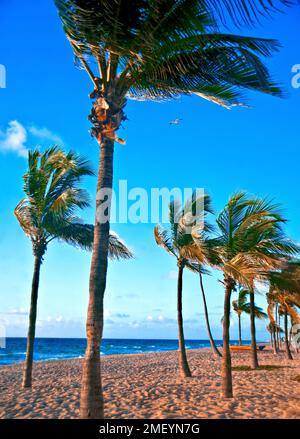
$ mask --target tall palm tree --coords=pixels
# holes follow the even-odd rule
[[[243,312],[249,315],[251,314],[250,304],[247,299],[250,294],[249,290],[248,290],[244,288],[240,288],[238,292],[238,299],[237,299],[232,302],[232,306],[235,313],[237,314],[238,318],[238,327],[239,345],[242,345],[241,318]],[[262,319],[267,318],[267,314],[259,307],[255,304],[255,317],[259,319]]]
[[[267,297],[269,306],[268,308],[269,312],[268,313],[273,324],[275,320],[273,311],[276,306],[279,308],[279,313],[284,315],[284,333],[286,354],[288,359],[293,359],[290,349],[289,343],[288,324],[288,315],[290,315],[293,324],[300,324],[300,317],[296,308],[300,306],[300,261],[296,260],[290,259],[282,270],[269,273],[270,289]]]
[[[49,243],[56,239],[81,248],[91,250],[94,233],[92,225],[84,224],[75,216],[76,210],[89,206],[89,198],[87,192],[78,186],[84,176],[93,175],[90,165],[73,152],[65,153],[60,147],[53,147],[40,154],[39,150],[30,151],[28,157],[28,169],[24,176],[24,191],[26,195],[15,208],[15,214],[24,232],[31,240],[34,259],[34,269],[32,283],[26,358],[22,383],[23,387],[31,387],[32,381],[32,370],[38,295],[41,265]],[[115,234],[110,237],[110,254],[112,258],[130,257],[131,253]]]
[[[268,276],[269,271],[274,267],[280,267],[285,265],[287,259],[298,252],[298,246],[286,237],[281,227],[286,221],[279,212],[278,207],[280,206],[272,205],[264,199],[255,199],[256,208],[261,209],[262,215],[252,221],[247,227],[246,238],[247,240],[245,250],[248,254],[248,258],[255,264],[257,264],[257,270],[254,270],[252,278],[249,286],[250,302],[250,320],[251,338],[252,368],[255,369],[259,367],[258,358],[256,336],[255,320],[256,316],[255,305],[255,281],[263,279]],[[264,266],[267,272],[261,271]]]
[[[270,321],[266,328],[269,333],[270,333],[271,341],[271,346],[272,344],[274,354],[277,354],[278,352],[278,344],[276,334],[281,334],[284,332],[281,327],[275,324],[270,320]],[[268,313],[268,316],[270,319],[269,315]]]
[[[91,132],[99,144],[101,157],[98,175],[97,190],[100,195],[96,200],[97,211],[102,210],[104,202],[108,213],[103,219],[95,219],[95,231],[89,287],[89,301],[87,321],[87,348],[84,362],[81,395],[80,415],[84,418],[102,418],[104,413],[101,383],[99,350],[103,329],[103,302],[106,284],[109,232],[110,197],[100,196],[104,188],[109,194],[113,181],[114,142],[125,143],[116,134],[125,118],[124,109],[128,98],[148,100],[172,98],[182,94],[187,95],[195,94],[227,108],[244,103],[239,90],[249,89],[280,96],[281,92],[278,86],[272,82],[268,71],[261,58],[271,56],[280,46],[274,40],[233,35],[219,32],[218,19],[224,22],[228,17],[237,25],[242,23],[251,24],[270,12],[276,10],[271,0],[254,0],[249,4],[243,0],[152,0],[113,0],[55,0],[65,33],[73,50],[76,62],[81,63],[91,80],[94,88],[90,96],[93,101],[92,111],[89,118],[93,126]],[[281,4],[288,4],[288,0],[281,0]]]
[[[268,329],[271,334],[271,339],[273,342],[273,353],[277,356],[279,349],[278,336],[282,331],[274,315],[274,309],[276,302],[274,301],[274,297],[272,292],[272,288],[270,286],[270,291],[266,294],[267,302],[268,303],[267,310],[269,321]]]
[[[230,320],[231,296],[232,292],[238,283],[252,289],[256,278],[272,267],[278,267],[278,258],[292,245],[283,238],[279,225],[283,220],[276,208],[267,201],[256,198],[252,199],[247,196],[245,192],[240,192],[233,195],[217,219],[217,225],[219,229],[219,236],[211,240],[211,245],[215,251],[214,259],[210,262],[223,272],[225,292],[224,303],[223,336],[222,381],[222,395],[229,398],[233,397],[229,330]],[[265,239],[268,234],[273,236],[273,241]],[[252,342],[254,335],[252,331]]]
[[[192,271],[199,270],[189,260],[196,258],[203,261],[205,260],[205,249],[196,246],[193,237],[193,229],[202,222],[201,233],[206,233],[210,230],[210,226],[206,221],[206,214],[212,212],[210,204],[210,197],[206,195],[198,197],[193,196],[190,200],[188,200],[183,207],[178,201],[172,201],[169,206],[169,212],[170,230],[162,229],[158,226],[155,227],[154,232],[156,243],[161,246],[170,254],[176,258],[178,269],[177,292],[177,311],[178,329],[179,351],[179,367],[180,375],[184,377],[190,377],[191,373],[188,362],[186,353],[183,323],[182,306],[183,272],[185,267],[189,267]],[[197,206],[203,206],[203,210],[199,211],[199,216],[196,215]]]

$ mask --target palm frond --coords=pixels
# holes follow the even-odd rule
[[[86,191],[78,186],[84,176],[94,175],[89,163],[73,152],[65,153],[58,145],[41,152],[37,150],[29,151],[28,160],[28,169],[24,176],[24,190],[26,197],[16,207],[15,214],[22,228],[28,237],[35,243],[39,241],[48,242],[58,237],[62,240],[64,235],[68,243],[89,248],[89,239],[84,233],[83,225],[77,226],[74,221],[76,211],[89,206],[89,197]],[[78,243],[76,239],[76,232],[78,232]]]
[[[299,4],[299,0],[278,0],[277,2],[273,0],[250,0],[246,1],[242,0],[201,0],[203,6],[217,14],[223,24],[226,25],[231,21],[235,26],[240,27],[244,24],[252,27],[261,23],[262,19],[271,17],[272,13],[282,13],[285,7],[290,7]]]
[[[72,222],[61,227],[57,232],[56,238],[76,247],[81,248],[87,250],[92,250],[93,245],[94,233],[94,226],[90,224],[85,224],[78,222]],[[110,259],[115,260],[125,259],[129,259],[133,258],[133,253],[119,237],[116,233],[110,231],[109,240],[109,247],[108,254]]]
[[[154,235],[157,245],[161,246],[170,254],[176,257],[178,256],[178,253],[176,249],[172,244],[172,241],[170,236],[169,235],[167,230],[164,230],[160,228],[161,227],[157,225],[154,229]]]
[[[127,246],[120,238],[116,233],[112,232],[110,232],[109,241],[109,257],[112,259],[118,260],[123,259],[130,259],[134,257],[133,253]]]
[[[115,81],[119,95],[140,99],[166,99],[175,97],[181,94],[195,94],[225,107],[244,104],[243,89],[250,89],[278,96],[282,95],[280,88],[272,79],[261,58],[272,55],[280,46],[275,40],[237,36],[219,32],[218,22],[232,21],[236,24],[255,22],[257,18],[277,9],[271,0],[252,0],[248,2],[241,0],[167,0],[163,1],[133,0],[127,1],[111,0],[54,0],[66,34],[70,42],[76,58],[80,60],[91,78],[96,89],[103,91],[108,78]],[[288,5],[289,1],[281,0],[281,5]]]

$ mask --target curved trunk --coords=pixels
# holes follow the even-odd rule
[[[222,396],[226,398],[233,398],[232,381],[232,369],[231,364],[230,341],[230,335],[229,333],[230,321],[231,295],[233,287],[233,284],[231,280],[224,278],[225,288],[224,308],[223,327],[223,344],[222,367]]]
[[[33,357],[34,345],[36,322],[38,293],[40,273],[41,261],[41,257],[35,255],[34,270],[32,282],[31,299],[29,317],[29,325],[28,330],[27,343],[26,358],[23,372],[23,376],[22,387],[26,388],[31,387],[32,383],[32,373]]]
[[[250,318],[251,338],[251,344],[252,368],[255,369],[259,367],[258,361],[257,348],[256,338],[255,317],[255,301],[254,292],[252,289],[250,292]]]
[[[298,313],[295,308],[294,308],[287,303],[285,303],[285,306],[287,311],[291,318],[292,324],[292,325],[299,324],[300,324],[300,317]]]
[[[106,138],[101,142],[100,149],[100,162],[97,185],[96,214],[93,248],[91,264],[89,287],[89,300],[86,327],[87,341],[87,347],[83,363],[81,393],[80,404],[80,418],[87,418],[102,419],[104,416],[104,407],[102,389],[100,363],[100,348],[103,330],[103,302],[106,285],[107,265],[108,256],[109,234],[110,229],[109,218],[111,202],[111,194],[113,175],[113,163],[114,141]]]
[[[291,360],[293,359],[290,349],[289,342],[288,325],[288,314],[286,310],[285,309],[284,316],[284,324],[285,342],[286,354],[287,358]]]
[[[208,312],[207,305],[204,288],[202,274],[203,273],[199,272],[200,282],[200,287],[202,295],[203,303],[204,307],[205,323],[206,321],[207,330],[212,350],[217,357],[222,357],[222,355],[218,349],[213,338],[211,331],[209,320],[209,316]]]
[[[177,310],[178,324],[179,346],[179,359],[180,375],[184,377],[191,377],[191,372],[188,363],[185,346],[184,332],[183,327],[182,304],[182,295],[183,277],[183,273],[184,265],[181,263],[179,263],[178,270],[177,298]]]
[[[238,326],[239,340],[239,344],[241,347],[242,343],[241,328],[241,315],[239,312],[238,317]]]

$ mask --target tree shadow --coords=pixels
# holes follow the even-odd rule
[[[287,368],[291,368],[291,366],[273,365],[260,365],[258,368],[254,369],[250,366],[244,365],[233,366],[232,369],[234,371],[250,371],[265,370],[270,371],[274,370]]]

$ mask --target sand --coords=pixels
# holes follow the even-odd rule
[[[199,418],[300,418],[300,384],[293,379],[300,374],[300,355],[292,361],[285,359],[284,352],[275,357],[271,352],[259,352],[260,365],[276,365],[282,367],[274,370],[240,371],[233,371],[234,399],[221,399],[220,360],[216,359],[208,349],[188,351],[193,378],[183,380],[177,378],[177,352],[130,355],[117,355],[103,358],[102,363],[105,404],[105,417],[110,418],[182,419]],[[33,389],[21,390],[22,365],[0,366],[0,418],[78,418],[80,384],[82,360],[66,360],[34,363],[34,372]],[[233,353],[233,365],[250,365],[250,352]]]

